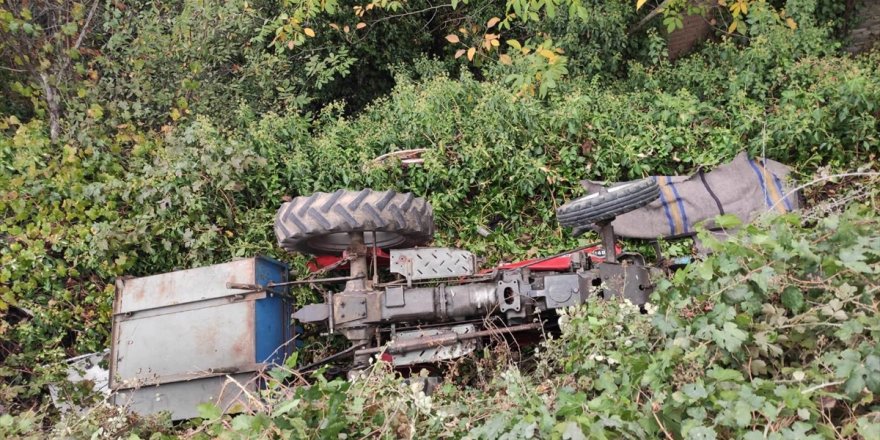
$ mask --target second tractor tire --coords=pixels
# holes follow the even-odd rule
[[[609,221],[617,216],[644,206],[658,198],[660,191],[658,184],[652,179],[639,180],[608,188],[607,192],[597,192],[574,200],[557,208],[557,219],[562,226],[573,227],[586,227],[599,222]]]

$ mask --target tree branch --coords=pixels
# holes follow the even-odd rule
[[[88,30],[95,13],[98,5],[101,2],[98,0],[94,0],[93,4],[87,17],[86,18],[82,28],[78,37],[74,44],[71,48],[75,50],[80,47],[85,36]],[[61,74],[65,71],[71,62],[71,58],[68,55],[64,60],[64,61],[60,68],[58,69],[57,73]]]
[[[0,66],[0,70],[4,70],[17,73],[28,73],[28,71],[23,69],[17,69],[4,66]]]
[[[377,19],[370,22],[372,24],[396,18],[412,15],[418,14],[429,11],[444,8],[452,8],[452,4],[443,4],[429,7],[419,10],[402,13],[394,15],[386,16]]]
[[[639,30],[664,10],[667,5],[672,1],[670,0],[664,0],[662,3],[652,10],[649,14],[644,17],[634,26],[627,32],[627,35],[630,35],[634,33]]]
[[[82,29],[72,49],[77,49],[79,48],[90,25],[90,23],[93,18],[100,0],[94,0],[92,7],[86,19]]]

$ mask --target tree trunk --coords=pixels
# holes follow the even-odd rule
[[[48,75],[42,71],[39,75],[45,98],[49,115],[50,138],[53,143],[58,141],[60,134],[60,119],[61,113],[58,93],[55,87],[50,84]]]

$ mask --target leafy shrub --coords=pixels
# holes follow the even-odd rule
[[[12,124],[0,142],[3,225],[0,247],[0,297],[4,303],[32,311],[35,317],[7,327],[9,343],[2,373],[13,386],[3,392],[10,397],[35,397],[41,392],[45,368],[66,355],[97,350],[105,346],[112,295],[112,278],[121,274],[142,275],[205,264],[258,253],[278,255],[271,233],[272,216],[284,197],[348,187],[396,188],[428,197],[436,210],[439,244],[465,247],[489,258],[490,262],[559,251],[578,244],[555,225],[554,208],[580,193],[578,179],[623,180],[654,174],[677,174],[726,161],[743,148],[808,170],[825,163],[841,165],[871,158],[878,150],[877,122],[878,70],[866,60],[806,57],[789,67],[777,69],[779,89],[762,99],[729,92],[730,102],[701,98],[697,85],[672,92],[608,89],[595,82],[571,81],[546,101],[519,97],[504,84],[478,81],[467,73],[455,80],[442,75],[416,81],[400,75],[394,92],[355,117],[344,117],[342,106],[329,106],[312,119],[296,115],[256,115],[242,106],[231,129],[199,117],[170,133],[141,133],[133,127],[118,128],[112,137],[103,133],[99,116],[60,149],[50,144],[39,121]],[[428,147],[423,167],[407,168],[371,164],[373,158],[391,150]],[[690,64],[660,67],[654,75],[663,77],[692,68]],[[745,58],[765,49],[757,44],[741,52]],[[476,232],[481,226],[492,231],[486,238]]]
[[[380,362],[352,381],[324,379],[317,374],[312,384],[299,383],[294,387],[271,385],[264,392],[264,401],[237,415],[221,416],[219,409],[209,404],[199,408],[203,417],[179,428],[178,433],[188,437],[254,438],[259,437],[336,438],[340,435],[391,438],[417,436],[483,439],[506,438],[772,438],[876,438],[880,359],[876,333],[880,325],[876,299],[880,262],[880,245],[875,232],[880,221],[873,206],[860,205],[811,226],[793,214],[744,227],[725,243],[703,236],[715,254],[681,271],[660,286],[646,315],[630,304],[618,300],[596,301],[562,311],[562,335],[546,341],[536,354],[537,370],[528,373],[504,360],[464,361],[483,379],[467,382],[468,374],[452,374],[434,394],[426,397],[417,381],[409,384]],[[87,415],[84,421],[66,421],[69,426],[99,426]]]
[[[448,63],[419,59],[408,68],[397,64],[394,90],[352,116],[338,101],[309,114],[284,111],[296,94],[275,93],[273,76],[287,68],[265,58],[266,52],[220,39],[245,37],[247,25],[220,20],[227,13],[235,15],[245,4],[147,6],[125,13],[108,4],[104,22],[121,32],[107,43],[106,68],[72,105],[71,130],[62,143],[52,143],[40,118],[22,122],[12,116],[0,120],[0,310],[1,402],[18,412],[45,397],[45,385],[61,378],[64,357],[106,347],[115,277],[124,274],[139,276],[259,254],[275,255],[302,269],[303,258],[281,255],[272,236],[272,217],[283,198],[346,187],[396,188],[430,198],[438,224],[437,244],[463,247],[488,258],[487,264],[568,249],[580,243],[555,225],[554,208],[581,193],[579,179],[616,181],[656,174],[680,174],[722,163],[743,149],[788,163],[807,174],[828,163],[835,169],[870,162],[878,153],[879,54],[856,59],[833,55],[822,29],[801,18],[798,32],[772,20],[749,27],[752,39],[746,48],[722,41],[679,63],[628,64],[628,78],[614,81],[610,75],[561,79],[545,100],[521,95],[502,79],[515,69],[492,65],[479,72],[493,81],[468,72],[450,78]],[[558,427],[551,421],[569,417],[582,399],[597,399],[596,389],[573,392],[574,383],[547,400],[534,393],[538,378],[514,372],[519,389],[502,380],[486,380],[484,401],[508,405],[529,421],[519,428],[549,434]],[[630,414],[607,414],[600,430],[625,420],[627,432],[658,434],[654,425],[634,422],[644,400],[607,395],[603,399],[619,398]],[[666,332],[695,332],[688,321],[671,321],[651,329],[642,318],[632,318],[632,333],[658,344],[676,340]],[[383,153],[410,148],[427,148],[424,166],[407,168],[372,161]],[[561,371],[612,374],[621,367],[571,355],[569,364],[546,365]],[[617,319],[624,311],[611,303],[572,313],[575,328],[592,319]],[[712,341],[713,330],[692,337],[716,344],[728,358],[711,359],[733,370],[746,349],[734,350],[735,341]],[[672,430],[684,433],[685,403],[669,401],[658,416]],[[585,52],[569,54],[580,73],[598,73],[601,67]],[[646,347],[614,345],[621,358],[653,360]],[[224,32],[209,31],[192,41],[187,28],[207,19]],[[431,429],[459,434],[481,425],[462,415],[455,426]],[[226,71],[228,62],[246,58],[252,63],[240,77]],[[684,290],[707,280],[687,278],[670,289],[684,302]],[[610,2],[608,23],[596,18],[599,27],[629,17]],[[835,351],[853,350],[867,366],[868,347],[836,345]],[[533,404],[522,410],[503,398],[512,393]],[[766,357],[769,378],[781,377],[779,362]],[[863,404],[838,398],[863,420]],[[768,343],[798,352],[777,333]],[[574,402],[558,416],[552,398]],[[506,426],[500,418],[482,433],[502,432]],[[205,70],[189,71],[195,65],[181,62],[193,55]],[[167,20],[135,29],[133,20]],[[164,35],[156,42],[138,34],[139,30]],[[450,389],[449,401],[474,396]],[[217,42],[215,50],[196,50],[201,42]],[[637,44],[607,47],[612,51],[636,50]],[[724,411],[704,400],[706,415]],[[744,316],[757,323],[761,318],[750,308]],[[731,322],[713,317],[716,331]],[[568,335],[571,348],[588,343]],[[611,31],[589,45],[616,38]],[[126,59],[150,61],[123,67]],[[734,322],[743,333],[750,323]],[[664,369],[656,377],[674,377]],[[317,413],[324,403],[315,397]],[[822,365],[836,368],[833,358]]]

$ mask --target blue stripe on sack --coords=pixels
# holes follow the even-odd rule
[[[771,173],[775,185],[778,190],[787,211],[791,212],[793,209],[783,189],[780,179],[776,175]]]
[[[685,233],[689,232],[688,224],[688,220],[683,203],[682,199],[677,191],[676,187],[670,179],[667,183],[672,190],[676,198],[676,201],[682,216],[683,224],[683,232]]]
[[[762,176],[755,163],[750,159],[748,161],[751,167],[755,172],[761,186],[764,195],[766,206],[771,207],[772,206],[763,176]]]
[[[675,229],[673,220],[670,211],[669,207],[666,201],[662,191],[661,190],[659,198],[664,209],[665,213],[670,229],[670,236],[675,235]],[[662,185],[658,180],[658,176],[654,176],[653,179],[658,185]]]

